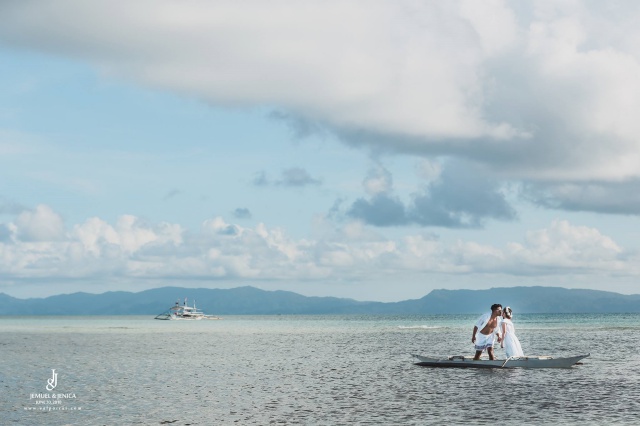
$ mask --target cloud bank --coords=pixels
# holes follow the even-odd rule
[[[637,25],[640,7],[633,1],[591,2],[534,1],[513,3],[504,1],[344,1],[281,0],[267,3],[259,1],[103,1],[62,0],[5,2],[0,6],[0,43],[69,56],[91,63],[105,74],[227,106],[268,106],[316,126],[328,129],[346,142],[378,150],[430,156],[454,156],[482,164],[492,173],[511,179],[541,182],[605,182],[609,185],[636,183],[640,175],[639,123],[635,116],[640,106],[640,30]],[[565,203],[562,192],[554,192],[558,206]],[[626,209],[637,214],[637,205]]]
[[[625,250],[609,237],[592,228],[573,225],[566,221],[555,221],[546,228],[531,232],[518,241],[499,247],[464,240],[446,244],[431,235],[417,234],[390,239],[371,232],[357,222],[348,223],[315,239],[293,239],[280,229],[269,229],[261,223],[252,228],[229,223],[219,216],[206,220],[197,231],[191,232],[177,224],[165,223],[150,224],[130,215],[121,216],[113,225],[97,217],[66,227],[60,215],[44,204],[31,211],[24,211],[11,221],[0,225],[4,235],[0,242],[0,275],[6,281],[25,279],[86,279],[143,278],[171,281],[179,276],[181,280],[222,279],[241,282],[268,280],[294,281],[299,280],[371,280],[382,277],[393,277],[397,280],[428,274],[490,274],[548,276],[567,274],[609,274],[633,276],[637,274],[638,255]]]

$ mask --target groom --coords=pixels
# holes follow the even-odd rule
[[[493,304],[491,307],[491,312],[484,314],[479,318],[474,327],[471,341],[475,344],[476,354],[475,352],[474,360],[479,360],[482,353],[486,348],[490,360],[494,360],[493,346],[495,335],[498,334],[498,343],[501,339],[498,329],[499,323],[502,313],[502,305],[498,304]]]

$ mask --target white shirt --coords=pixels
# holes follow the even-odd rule
[[[478,331],[480,331],[484,328],[491,318],[492,312],[488,312],[480,316],[477,321],[475,325],[478,329]],[[502,335],[501,334],[501,329],[502,317],[498,317],[497,325],[495,330],[494,331],[498,330],[497,331],[498,336]]]

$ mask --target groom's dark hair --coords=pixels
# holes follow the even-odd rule
[[[498,308],[502,308],[502,305],[500,304],[493,304],[491,307],[491,311],[493,311],[497,309]]]

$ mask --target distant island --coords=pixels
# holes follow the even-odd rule
[[[120,291],[100,294],[78,293],[52,296],[45,298],[18,299],[0,292],[1,315],[156,315],[166,310],[178,299],[182,300],[186,295],[190,302],[196,301],[198,307],[208,313],[218,315],[277,315],[298,314],[303,315],[338,314],[475,314],[487,311],[490,305],[496,302],[511,306],[519,313],[640,313],[640,295],[624,295],[612,292],[581,289],[569,289],[554,287],[523,287],[493,288],[486,290],[434,290],[422,298],[389,303],[360,301],[345,298],[325,297],[309,297],[287,291],[267,291],[248,286],[229,289],[217,289],[169,287],[158,288],[135,293]]]

